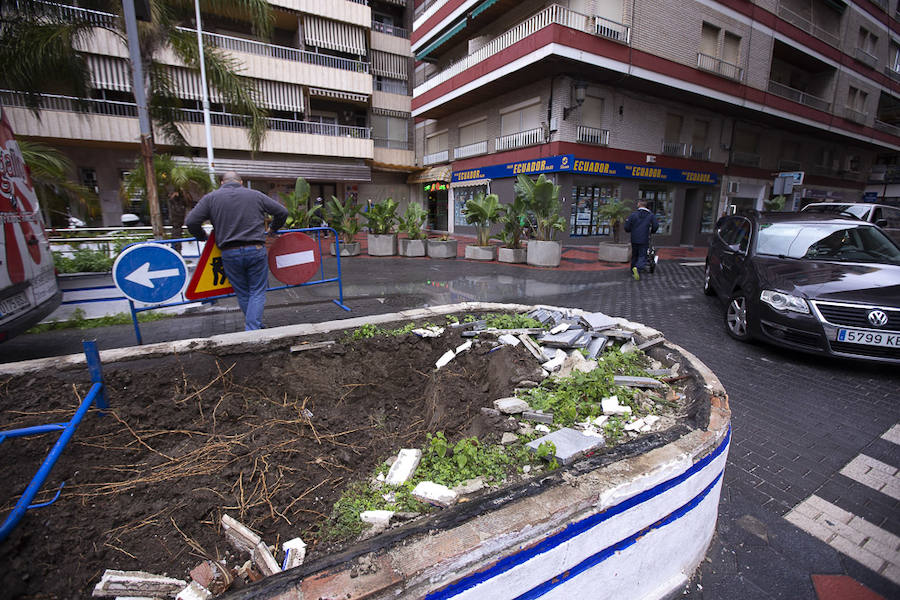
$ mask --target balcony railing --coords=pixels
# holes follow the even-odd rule
[[[423,158],[423,164],[428,165],[446,162],[450,161],[449,160],[449,150],[443,150],[437,152],[426,155]]]
[[[454,158],[459,159],[479,155],[487,153],[487,140],[455,148],[454,153]]]
[[[707,147],[696,146],[692,145],[690,149],[689,154],[690,158],[697,160],[702,160],[707,161],[711,160],[711,148]]]
[[[426,0],[415,8],[414,15],[415,20],[420,16],[426,11],[433,5],[438,2],[445,2],[448,0]]]
[[[409,95],[407,83],[406,81],[388,78],[380,78],[376,77],[373,84],[376,91],[377,91],[402,95]]]
[[[373,138],[375,147],[399,150],[411,150],[410,144],[408,140],[397,140],[382,138]]]
[[[406,39],[409,39],[409,31],[405,28],[374,21],[372,23],[372,30],[389,35]]]
[[[866,51],[865,49],[857,47],[855,50],[855,59],[873,68],[877,67],[878,61],[878,57],[875,56]]]
[[[865,124],[868,119],[867,113],[863,112],[851,107],[844,107],[844,115],[847,119],[861,124]]]
[[[119,19],[117,15],[110,13],[50,2],[38,2],[49,14],[54,15],[61,21],[78,22],[86,22],[98,27],[113,29],[117,28]]]
[[[702,53],[698,53],[697,66],[700,69],[720,75],[727,78],[739,81],[743,80],[743,69],[738,66],[721,59],[708,55]]]
[[[877,119],[874,122],[874,127],[879,130],[896,136],[900,136],[900,127],[881,121]]]
[[[778,169],[781,171],[802,171],[802,164],[800,161],[784,159],[780,159],[778,163]]]
[[[544,131],[543,127],[540,127],[507,135],[496,138],[495,145],[496,152],[541,144],[544,142]]]
[[[298,62],[348,71],[364,73],[370,72],[370,63],[305,51],[297,49],[229,36],[204,32],[203,34],[204,42],[228,50]],[[196,35],[196,30],[178,27],[179,30]]]
[[[137,118],[137,105],[133,103],[104,100],[86,99],[54,95],[43,95],[42,106],[44,110],[119,117]],[[364,139],[371,139],[371,128],[274,118],[266,118],[267,130]],[[234,127],[249,127],[249,118],[243,115],[221,112],[210,112],[211,125]],[[25,93],[0,89],[0,104],[9,107],[27,108]],[[176,121],[200,124],[204,122],[203,110],[195,109],[176,109]]]
[[[630,27],[621,23],[597,16],[595,18],[595,33],[599,36],[621,42],[626,44],[630,43]]]
[[[577,142],[605,146],[609,144],[609,139],[610,131],[605,129],[596,128],[587,126],[579,126],[577,130]]]
[[[678,142],[672,142],[663,140],[661,143],[661,154],[672,156],[687,156],[688,146],[686,143]]]
[[[552,24],[556,24],[579,30],[597,36],[596,18],[577,13],[559,5],[551,5],[492,40],[473,53],[458,61],[451,64],[445,69],[434,74],[426,81],[415,89],[417,95],[425,92],[476,65],[522,40],[532,35],[541,29]]]
[[[808,19],[800,15],[779,3],[778,10],[778,14],[781,18],[808,33],[835,47],[840,47],[840,40],[839,36],[818,26]]]
[[[761,157],[759,154],[747,152],[735,151],[732,154],[732,163],[745,166],[759,167]]]
[[[774,94],[826,112],[830,109],[830,103],[821,98],[800,90],[795,89],[783,84],[770,80],[768,87],[768,91]]]

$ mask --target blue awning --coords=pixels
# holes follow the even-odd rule
[[[416,54],[416,60],[422,60],[432,52],[466,27],[467,21],[463,20],[433,42],[420,52]]]
[[[497,2],[497,0],[485,0],[485,1],[472,11],[471,11],[470,16],[472,19],[476,17],[483,12],[488,8]]]

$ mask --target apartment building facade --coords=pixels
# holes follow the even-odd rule
[[[479,192],[496,192],[505,203],[512,200],[516,175],[544,173],[559,184],[567,227],[560,239],[567,243],[590,243],[609,238],[609,225],[598,216],[599,207],[611,200],[647,200],[661,222],[657,244],[706,244],[718,217],[729,210],[760,208],[778,192],[785,192],[787,209],[822,200],[862,200],[869,174],[897,163],[900,150],[900,5],[897,0],[720,0],[569,0],[516,2],[511,0],[424,0],[416,3],[411,41],[416,64],[413,98],[417,160],[427,169],[415,177],[414,195],[427,205],[435,227],[468,233],[462,209],[466,200]]]
[[[241,118],[229,112],[215,88],[210,86],[211,135],[216,173],[235,169],[251,187],[277,198],[279,193],[290,191],[300,175],[310,181],[313,198],[356,196],[362,201],[390,196],[401,200],[408,195],[407,177],[415,168],[410,112],[412,63],[409,33],[413,17],[407,0],[275,0],[269,3],[275,16],[272,38],[264,41],[253,34],[249,23],[210,14],[201,16],[204,44],[218,47],[239,65],[240,75],[251,80],[257,92],[257,100],[268,112],[266,135],[259,151],[253,154]],[[138,157],[139,125],[132,87],[127,48],[115,31],[121,29],[118,15],[83,9],[73,2],[59,4],[59,14],[79,15],[97,25],[81,49],[93,74],[91,98],[84,99],[48,94],[39,119],[26,109],[22,93],[16,90],[0,91],[0,102],[9,114],[18,137],[40,140],[64,151],[76,164],[78,181],[97,190],[101,200],[103,226],[118,226],[123,212],[147,212],[140,199],[122,197],[121,182]],[[194,154],[193,163],[206,167],[206,145],[200,74],[184,67],[171,53],[154,57],[165,65],[181,103],[176,118]],[[157,135],[156,152],[172,151]],[[87,112],[76,110],[79,100],[88,104]],[[196,35],[196,22],[182,29]]]

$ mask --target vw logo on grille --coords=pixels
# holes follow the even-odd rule
[[[874,326],[881,327],[887,324],[888,320],[888,316],[884,311],[880,310],[873,310],[868,313],[867,318],[870,323]]]

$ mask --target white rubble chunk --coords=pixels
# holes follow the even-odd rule
[[[360,513],[360,518],[363,522],[380,527],[386,527],[389,523],[394,514],[394,511],[384,510],[370,510]]]
[[[622,354],[626,354],[631,353],[637,350],[637,345],[632,341],[634,340],[630,340],[621,346],[620,351]]]
[[[422,456],[422,451],[419,449],[401,449],[398,454],[385,479],[385,483],[389,485],[401,485],[411,478],[419,464]]]
[[[645,421],[642,419],[638,419],[625,425],[624,430],[627,431],[640,431],[645,425]]]
[[[226,536],[234,546],[240,550],[251,553],[261,541],[261,537],[244,525],[225,513],[220,520]]]
[[[518,440],[518,436],[514,433],[510,432],[504,432],[501,439],[501,445],[505,446],[510,445],[514,443]]]
[[[473,494],[483,489],[486,485],[483,475],[475,478],[467,480],[451,489],[451,490],[460,495]]]
[[[435,366],[438,370],[439,369],[446,365],[451,361],[452,361],[456,354],[453,350],[448,350],[436,361]]]
[[[285,554],[282,566],[282,570],[287,570],[302,565],[305,559],[307,545],[301,538],[297,537],[283,543],[282,547],[285,552]]]
[[[454,505],[458,498],[458,494],[446,486],[429,481],[422,481],[412,491],[412,496],[423,502],[445,508]]]
[[[645,417],[644,418],[644,423],[650,427],[654,426],[654,425],[662,418],[656,415],[649,415]]]
[[[176,596],[176,600],[207,600],[212,597],[212,593],[207,589],[196,582],[192,581],[189,585],[179,592]]]
[[[601,399],[601,404],[604,415],[618,415],[631,414],[632,410],[630,406],[624,406],[619,404],[617,396],[612,396]]]
[[[259,542],[251,554],[253,561],[259,569],[262,574],[268,576],[280,573],[281,569],[268,547],[264,542]]]
[[[529,405],[526,401],[516,397],[508,397],[493,401],[494,408],[505,414],[518,414],[530,409]]]
[[[562,323],[550,329],[549,333],[552,335],[567,331],[571,325],[568,323]]]
[[[504,334],[498,337],[498,341],[505,345],[510,345],[515,347],[521,343],[520,339],[514,335],[508,334]]]
[[[420,337],[427,338],[438,337],[443,334],[445,328],[441,327],[433,326],[432,327],[413,329],[412,332]]]
[[[534,430],[540,432],[544,433],[548,433],[551,431],[549,427],[547,425],[543,424],[539,424],[534,427]]]
[[[458,355],[463,352],[468,351],[473,345],[473,341],[469,340],[457,347],[455,352],[457,356]]]
[[[549,372],[553,372],[560,368],[564,363],[568,355],[562,349],[557,349],[557,351],[554,358],[546,362],[542,366],[545,370]]]
[[[604,439],[604,434],[592,425],[589,425],[582,430],[582,434],[586,436],[599,438]]]
[[[92,596],[99,597],[133,596],[144,597],[173,597],[187,585],[186,581],[174,578],[138,571],[106,570],[92,592]]]
[[[603,427],[610,417],[607,415],[602,415],[597,417],[592,421],[592,425],[599,428]]]
[[[526,334],[520,334],[518,338],[534,357],[539,361],[543,361],[541,350],[539,346]]]

